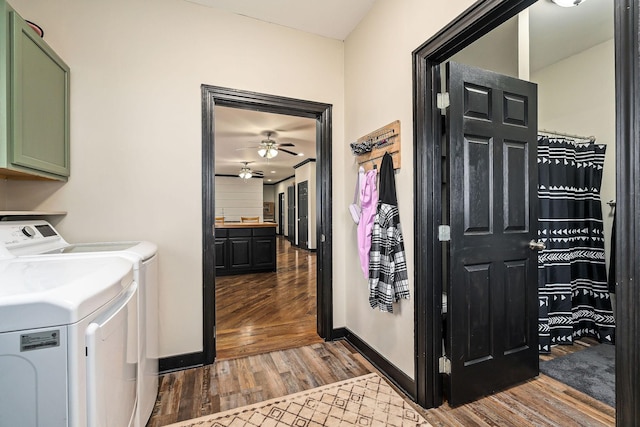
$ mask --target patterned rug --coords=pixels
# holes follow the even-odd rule
[[[352,426],[432,426],[414,410],[410,404],[397,393],[378,375],[374,373],[282,397],[194,419],[173,424],[169,427],[216,427],[239,426],[284,427]]]

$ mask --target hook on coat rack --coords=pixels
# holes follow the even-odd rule
[[[363,153],[356,153],[357,163],[365,168],[366,170],[377,169],[385,153],[389,153],[393,159],[394,169],[400,169],[400,145],[401,141],[400,134],[400,121],[397,120],[358,139],[356,143],[351,144],[352,150],[354,146],[371,146],[371,150]]]

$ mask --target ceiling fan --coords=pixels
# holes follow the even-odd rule
[[[255,171],[251,169],[248,165],[250,162],[242,162],[243,165],[239,172],[238,176],[243,179],[249,179],[255,176],[256,177],[263,177],[264,175],[263,171]]]
[[[297,153],[280,147],[292,147],[296,145],[289,143],[278,143],[271,139],[272,132],[267,132],[267,138],[261,141],[258,147],[258,154],[262,157],[269,159],[276,157],[279,151],[281,151],[298,157],[298,153]]]

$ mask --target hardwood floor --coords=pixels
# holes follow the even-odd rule
[[[274,398],[377,371],[370,363],[345,341],[318,343],[298,348],[216,362],[212,365],[163,375],[160,382],[160,392],[148,427],[157,427]],[[503,427],[553,426],[557,427],[578,426],[602,427],[615,425],[615,409],[542,374],[537,378],[507,390],[466,405],[452,408],[445,404],[438,408],[425,410],[414,405],[434,427],[456,426]]]
[[[324,342],[316,335],[316,254],[292,247],[284,238],[278,238],[278,272],[216,278],[217,359],[213,365],[161,375],[159,395],[148,427],[157,427],[274,398],[378,371],[346,341]],[[445,404],[438,408],[426,410],[414,405],[433,426],[525,427],[530,426],[615,426],[615,409],[541,374],[535,379],[472,403],[453,408]],[[541,360],[546,360],[599,344],[596,340],[582,339],[573,346],[555,346],[550,355],[541,355]]]
[[[161,377],[159,395],[148,427],[157,427],[180,421],[230,409],[305,390],[343,380],[367,374],[371,369],[363,358],[352,348],[343,342],[324,342],[294,349],[282,350],[269,353],[221,361],[216,361],[213,365],[167,374]]]
[[[220,277],[216,278],[216,298],[217,360],[264,353],[271,351],[301,346],[323,341],[316,333],[316,254],[293,246],[282,236],[277,236],[277,272],[257,273]]]

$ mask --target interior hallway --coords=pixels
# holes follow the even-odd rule
[[[294,247],[284,236],[277,236],[277,272],[257,273],[220,277],[216,277],[216,298],[217,360],[257,354],[322,342],[316,331],[316,253]]]

